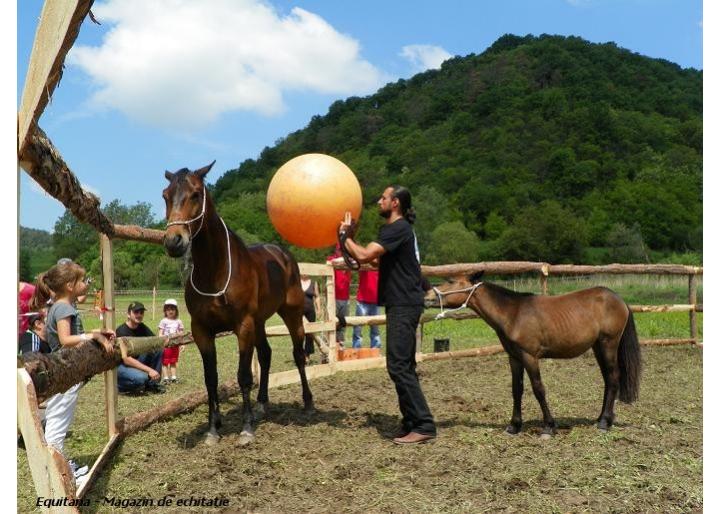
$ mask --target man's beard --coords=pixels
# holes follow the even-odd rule
[[[391,210],[380,210],[379,213],[380,216],[386,219],[387,219],[391,216],[392,212]]]

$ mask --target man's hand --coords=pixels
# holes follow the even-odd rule
[[[357,227],[356,221],[352,219],[352,214],[348,211],[346,211],[344,218],[341,222],[339,229],[340,234],[346,234],[348,238],[353,238],[355,234]]]
[[[155,369],[149,368],[148,374],[149,378],[153,381],[155,381],[159,380],[160,376],[160,375]]]

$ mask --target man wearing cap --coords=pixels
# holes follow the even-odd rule
[[[140,392],[144,391],[161,393],[165,391],[159,382],[162,363],[162,350],[154,352],[149,352],[136,357],[127,356],[123,358],[123,362],[118,367],[118,391],[123,392]],[[116,328],[116,337],[151,337],[155,334],[143,323],[145,308],[141,302],[135,301],[128,306],[126,322]]]

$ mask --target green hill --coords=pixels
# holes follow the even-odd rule
[[[372,204],[385,185],[396,182],[411,188],[419,211],[417,230],[428,261],[480,259],[542,259],[554,262],[569,261],[645,260],[658,252],[702,251],[702,71],[687,69],[661,59],[651,59],[610,44],[594,44],[577,37],[505,35],[481,54],[449,59],[441,67],[385,86],[373,95],[334,102],[325,116],[314,116],[307,125],[220,178],[213,187],[222,214],[247,240],[281,241],[269,223],[264,208],[264,194],[274,171],[287,160],[303,153],[318,152],[336,156],[352,168],[362,184],[366,205],[360,230],[367,239],[374,236],[378,221]]]

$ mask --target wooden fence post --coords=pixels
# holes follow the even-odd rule
[[[694,307],[697,303],[697,275],[693,274],[689,274],[689,288],[688,303]],[[690,330],[690,336],[696,344],[698,343],[697,316],[695,309],[694,309],[689,312]]]
[[[327,264],[331,270],[330,274],[326,276],[326,321],[330,321],[333,322],[334,326],[333,330],[326,332],[327,342],[329,349],[328,362],[332,364],[337,361],[336,329],[336,307],[335,294],[334,271],[332,264]]]
[[[104,295],[103,294],[104,304],[103,328],[111,330],[115,330],[114,275],[113,268],[113,264],[112,241],[105,234],[101,234],[100,237]],[[112,437],[119,433],[118,426],[117,367],[103,373],[105,389],[106,417],[109,436]]]
[[[547,264],[543,264],[540,270],[540,284],[541,294],[546,295],[548,294],[548,279],[549,269]]]

